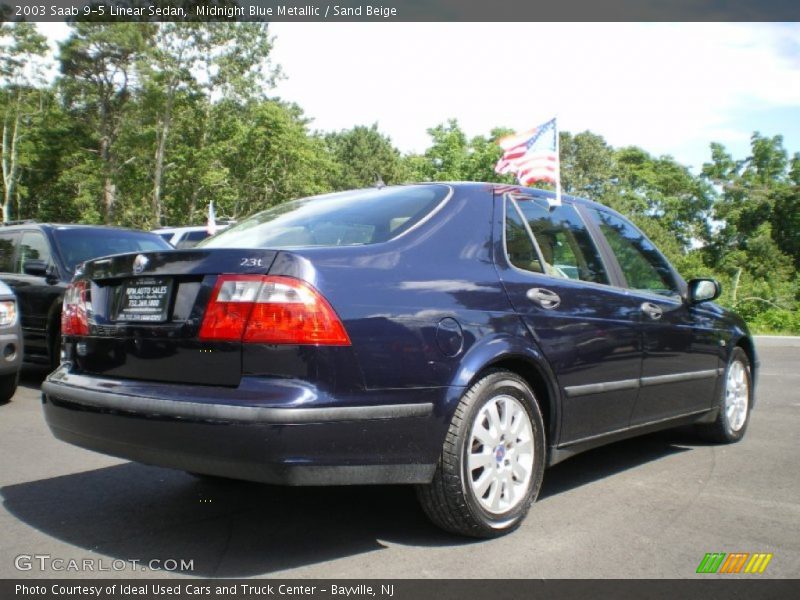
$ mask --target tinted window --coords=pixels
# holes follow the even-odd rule
[[[87,260],[107,255],[132,252],[141,252],[174,249],[159,236],[150,233],[112,229],[76,228],[55,229],[56,239],[63,259],[70,271],[74,271],[76,265]]]
[[[170,232],[166,232],[168,233],[162,233],[156,234],[163,239],[168,242],[173,238],[174,233]]]
[[[442,185],[426,185],[354,191],[307,198],[282,204],[257,214],[199,244],[204,247],[254,247],[275,248],[299,246],[341,246],[379,243],[393,238],[408,230],[428,215],[446,198],[450,188]]]
[[[559,277],[604,284],[609,283],[602,261],[586,228],[579,215],[571,205],[566,204],[550,209],[546,200],[526,197],[518,197],[516,202],[523,214],[534,236],[544,262],[544,272],[549,275]]]
[[[16,265],[14,270],[18,273],[24,273],[24,266],[27,261],[34,260],[44,261],[47,265],[51,263],[51,256],[49,244],[44,234],[38,231],[27,231],[22,233],[19,251],[17,258]]]
[[[197,231],[192,231],[187,233],[183,240],[184,241],[199,241],[204,239],[210,236],[206,230],[199,230]]]
[[[186,232],[178,241],[175,246],[179,249],[191,248],[197,245],[199,241],[200,241],[210,236],[205,230],[194,231]]]
[[[678,293],[674,278],[669,265],[649,240],[628,222],[608,212],[589,208],[589,213],[600,228],[616,256],[625,277],[630,288],[666,295],[673,295]]]
[[[5,272],[13,272],[13,262],[15,243],[19,236],[19,234],[15,232],[2,232],[0,235],[0,271]]]
[[[534,272],[542,273],[543,269],[533,242],[513,201],[506,201],[506,222],[505,227],[506,249],[509,262],[517,268]]]

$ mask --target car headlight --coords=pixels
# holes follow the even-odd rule
[[[13,325],[16,323],[17,315],[16,302],[13,300],[6,300],[4,301],[0,301],[0,327],[5,327]]]

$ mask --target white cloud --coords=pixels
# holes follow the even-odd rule
[[[589,129],[603,135],[614,145],[637,144],[654,153],[670,153],[690,163],[695,157],[681,156],[693,142],[705,148],[708,141],[747,140],[754,126],[739,116],[744,111],[796,106],[800,117],[800,69],[791,42],[800,32],[800,26],[737,24],[615,24],[459,23],[301,24],[277,23],[272,26],[277,38],[274,57],[290,77],[276,89],[281,96],[298,102],[321,129],[337,129],[375,122],[405,151],[420,151],[429,143],[424,129],[454,116],[470,135],[484,134],[497,124],[523,129],[558,113],[561,127],[573,131]]]
[[[430,143],[425,130],[449,118],[457,118],[469,135],[487,134],[494,125],[525,129],[558,114],[561,128],[576,132],[587,129],[600,134],[615,146],[636,144],[655,154],[671,154],[686,164],[699,165],[707,156],[707,143],[713,140],[745,148],[753,129],[772,134],[794,132],[800,145],[800,24],[684,23],[680,24],[482,23],[272,23],[271,30],[277,37],[273,58],[289,76],[274,91],[283,98],[297,102],[320,130],[333,130],[376,122],[403,152],[421,151]],[[758,120],[767,110],[787,108],[797,113],[796,122],[782,125],[787,131],[771,131]],[[39,25],[52,41],[64,39],[69,31],[63,23]]]

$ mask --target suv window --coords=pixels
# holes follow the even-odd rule
[[[547,275],[558,277],[604,284],[608,284],[609,280],[599,254],[586,227],[574,207],[566,204],[553,208],[549,207],[546,200],[529,197],[509,198],[508,205],[518,206],[534,236],[540,256],[535,265],[526,269],[542,273],[541,262]],[[513,225],[513,219],[507,219],[507,241],[509,237],[509,227]],[[512,262],[516,266],[523,267]]]
[[[176,248],[187,248],[194,247],[200,241],[210,236],[206,230],[187,231],[176,243]]]
[[[257,214],[199,244],[204,247],[276,248],[302,246],[342,246],[380,243],[395,238],[428,216],[447,196],[450,190],[449,186],[432,184],[339,193],[302,199],[282,204]]]
[[[17,259],[14,271],[21,274],[25,272],[24,269],[25,263],[30,260],[37,260],[42,261],[49,265],[51,262],[51,256],[49,244],[47,239],[43,233],[39,231],[23,231],[21,239]]]
[[[65,227],[54,229],[56,241],[65,264],[72,273],[78,264],[87,260],[104,256],[122,253],[167,250],[174,249],[158,235],[133,230],[73,227]]]
[[[13,272],[13,261],[16,241],[18,240],[19,234],[16,232],[10,231],[0,232],[0,272],[4,272],[8,273]]]
[[[671,268],[652,243],[630,223],[608,212],[590,207],[588,213],[601,230],[615,255],[630,288],[673,297],[679,293]]]

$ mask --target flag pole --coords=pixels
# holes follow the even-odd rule
[[[557,114],[554,117],[555,141],[556,165],[556,197],[555,206],[561,206],[561,178],[560,143],[557,119]]]

